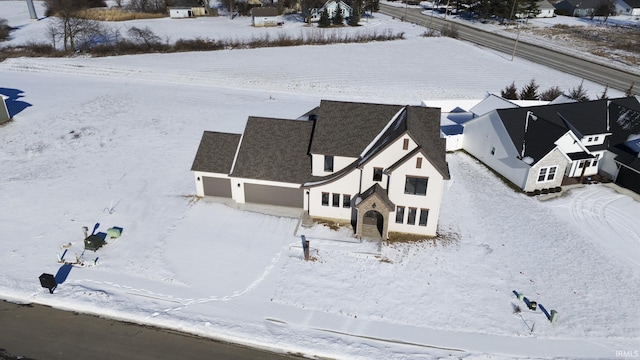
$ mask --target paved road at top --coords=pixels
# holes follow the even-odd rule
[[[530,44],[520,38],[516,46],[515,39],[503,36],[461,23],[448,21],[438,17],[422,14],[423,9],[396,7],[380,3],[380,12],[387,15],[402,19],[406,17],[406,21],[428,28],[441,29],[446,26],[456,26],[458,34],[458,39],[471,42],[495,50],[506,53],[511,57],[515,47],[516,51],[515,56],[576,76],[618,90],[627,91],[633,82],[636,94],[640,88],[640,73],[635,73],[599,63],[595,63],[572,55]]]
[[[41,305],[21,305],[0,301],[0,359],[9,357],[16,359],[25,358],[39,360],[65,360],[80,359],[103,360],[123,359],[152,360],[173,360],[177,359],[200,360],[208,359],[225,360],[289,360],[302,358],[267,352],[181,333],[66,311],[59,310]]]

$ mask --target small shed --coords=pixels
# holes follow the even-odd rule
[[[5,101],[6,101],[6,97],[5,96],[0,94],[0,124],[10,120],[11,118],[10,114],[9,113],[8,108]]]
[[[169,9],[170,17],[171,18],[187,18],[194,17],[194,12],[192,8],[190,7],[174,7]]]
[[[256,7],[251,9],[251,17],[252,25],[256,27],[277,26],[282,24],[279,18],[277,8],[273,7]]]

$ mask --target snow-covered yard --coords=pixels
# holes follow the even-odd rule
[[[0,280],[0,298],[22,302],[34,302],[174,329],[281,351],[301,352],[310,356],[357,359],[508,358],[612,358],[637,354],[640,349],[640,323],[636,298],[640,288],[640,203],[601,184],[571,190],[566,197],[542,201],[515,192],[463,152],[448,154],[451,177],[443,201],[439,241],[382,245],[355,242],[347,231],[333,231],[319,224],[311,229],[299,227],[298,213],[251,206],[237,208],[193,196],[196,186],[189,170],[203,130],[242,132],[248,115],[295,118],[319,104],[320,99],[415,104],[428,99],[480,99],[488,91],[497,92],[512,81],[523,84],[534,78],[544,88],[557,85],[566,90],[579,84],[580,79],[448,38],[421,38],[422,30],[380,15],[367,26],[406,31],[407,40],[379,43],[130,56],[112,58],[10,59],[0,63],[0,93],[10,94],[15,120],[0,127],[0,255],[4,270]],[[83,225],[92,229],[97,222],[99,232],[118,225],[124,232],[97,252],[82,252]],[[559,314],[553,325],[539,310],[531,313],[511,291],[515,290]],[[37,280],[41,273],[59,274],[64,280],[52,296]],[[23,2],[0,1],[0,17],[15,13],[29,16]],[[174,33],[200,21],[167,19],[158,29]],[[310,238],[314,261],[304,262],[299,235]],[[82,254],[85,266],[63,267],[56,259],[65,252],[67,262]],[[42,24],[23,21],[18,34],[45,36],[31,29]],[[229,19],[203,19],[222,32]],[[444,74],[437,66],[453,63],[458,71]],[[603,87],[585,82],[592,95],[599,94]]]

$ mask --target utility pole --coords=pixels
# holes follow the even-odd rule
[[[26,0],[30,16],[30,19],[34,20],[38,20],[38,19],[33,2],[33,0]]]
[[[517,35],[515,41],[514,47],[511,60],[513,62],[515,56],[520,34],[519,22],[516,19]]]
[[[410,0],[405,0],[405,11],[403,19],[403,21],[406,21],[407,15],[408,5],[408,1]]]

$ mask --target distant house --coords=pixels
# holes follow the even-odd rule
[[[277,8],[273,7],[255,7],[251,9],[251,22],[254,27],[277,26],[282,24],[279,18]]]
[[[640,16],[640,0],[618,0],[616,3],[616,10],[619,15]]]
[[[563,0],[555,4],[556,12],[557,14],[566,15],[577,17],[587,17],[591,16],[602,3],[602,0]]]
[[[9,113],[8,108],[6,104],[6,99],[7,99],[4,95],[0,94],[0,124],[1,124],[11,119],[11,117]]]
[[[320,12],[327,12],[330,19],[334,17],[336,12],[339,6],[343,18],[349,18],[353,11],[351,6],[340,0],[338,1],[332,0],[328,0],[323,6],[320,10]]]
[[[193,17],[195,16],[193,10],[189,7],[173,7],[169,9],[170,17],[171,18],[188,18]]]
[[[321,218],[354,225],[355,234],[360,238],[372,230],[380,238],[387,239],[390,232],[435,236],[444,184],[450,178],[445,156],[445,143],[439,132],[440,109],[426,107],[328,101],[323,100],[318,107],[296,120],[249,117],[243,135],[205,131],[192,166],[198,196],[214,196],[230,198],[237,203],[254,203],[301,208],[312,218]]]
[[[542,1],[538,1],[539,10],[540,12],[535,16],[538,18],[547,18],[554,17],[555,15],[555,8],[549,1],[545,0],[540,0]]]
[[[526,192],[540,191],[561,186],[564,177],[581,178],[597,175],[603,175],[612,179],[620,185],[640,192],[640,162],[638,155],[640,132],[640,104],[635,97],[584,102],[570,102],[538,106],[497,109],[464,123],[463,148],[498,173]]]
[[[545,0],[537,0],[538,10],[539,10],[537,14],[529,13],[516,13],[516,17],[521,19],[529,17],[544,18],[549,18],[555,16],[555,7],[549,1]]]

